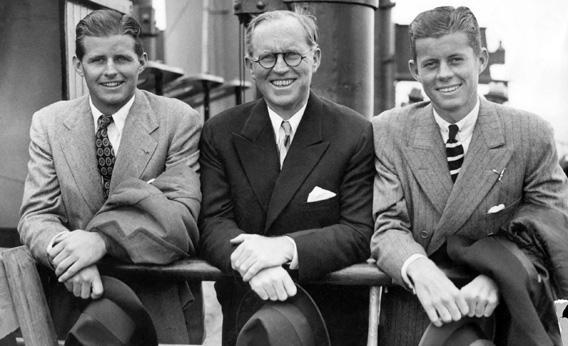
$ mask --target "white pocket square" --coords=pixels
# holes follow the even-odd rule
[[[336,196],[336,194],[332,192],[319,187],[320,186],[316,186],[309,194],[308,196],[307,203],[317,202],[320,201],[332,198],[332,197]]]
[[[505,207],[504,204],[498,204],[500,205],[496,205],[490,208],[487,213],[490,214],[492,214],[497,213],[501,211],[506,208]]]

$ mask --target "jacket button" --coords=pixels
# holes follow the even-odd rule
[[[429,232],[424,230],[420,232],[420,237],[424,239],[428,238],[429,236]]]

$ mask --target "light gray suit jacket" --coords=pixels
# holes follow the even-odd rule
[[[67,230],[84,229],[104,203],[101,181],[96,162],[94,137],[95,129],[87,95],[74,100],[57,102],[38,111],[33,117],[30,132],[30,157],[21,210],[21,217],[18,227],[22,242],[30,248],[34,258],[48,266],[47,246],[50,240],[61,231]],[[133,105],[126,119],[111,182],[110,193],[121,182],[131,177],[146,181],[160,175],[165,169],[183,161],[196,172],[198,171],[198,147],[201,125],[199,114],[183,102],[158,96],[137,89]],[[194,199],[187,199],[186,206],[196,218],[199,213],[200,196],[196,194]],[[187,181],[188,185],[200,184],[196,174],[194,181]],[[180,185],[179,189],[189,189]]]
[[[22,242],[30,248],[34,258],[45,265],[49,265],[46,249],[50,240],[59,232],[67,230],[85,229],[104,203],[101,180],[96,164],[94,123],[87,96],[72,100],[57,102],[38,111],[33,117],[30,132],[30,158],[21,209],[21,216],[18,228]],[[179,164],[184,164],[196,172],[182,184],[177,184],[178,193],[170,192],[185,197],[178,200],[194,219],[190,224],[196,225],[200,207],[198,145],[202,125],[200,115],[185,103],[152,94],[145,91],[136,90],[134,103],[126,119],[111,181],[110,194],[124,181],[138,178],[144,182],[157,177],[166,170]],[[138,288],[133,287],[153,316],[160,342],[177,343],[187,343],[187,332],[181,309],[187,305],[190,295],[186,285],[184,290],[178,285],[167,285],[163,282],[147,282]],[[187,230],[193,244],[197,244],[197,229]],[[143,241],[149,237],[138,237],[138,241]],[[146,247],[159,245],[149,242]],[[61,294],[60,290],[55,290],[54,295]]]
[[[498,231],[499,227],[506,223],[520,204],[531,204],[548,206],[567,212],[568,208],[568,187],[565,176],[559,165],[551,126],[536,115],[492,103],[482,98],[479,115],[470,144],[457,180],[453,185],[449,174],[444,144],[438,126],[433,118],[432,105],[428,102],[423,102],[403,108],[386,111],[373,119],[376,175],[374,185],[373,213],[375,221],[375,230],[371,243],[371,252],[379,267],[393,278],[395,282],[402,284],[401,267],[407,258],[416,253],[430,255],[441,247],[447,236],[458,233],[474,239],[478,239]],[[488,213],[493,206],[503,209],[495,213]]]

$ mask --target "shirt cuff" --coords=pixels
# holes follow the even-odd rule
[[[425,255],[421,254],[414,254],[412,255],[406,259],[401,268],[401,276],[404,282],[407,286],[409,290],[411,290],[415,295],[415,292],[414,285],[412,281],[408,276],[407,269],[410,264],[416,260],[420,258],[427,258]]]
[[[285,239],[287,239],[291,242],[293,249],[292,258],[289,264],[289,268],[293,270],[295,270],[299,268],[298,258],[297,247],[295,242],[292,238],[288,236],[284,236]]]

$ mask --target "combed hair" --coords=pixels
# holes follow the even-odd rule
[[[457,32],[462,32],[467,35],[469,44],[477,55],[481,52],[481,36],[479,26],[476,17],[468,7],[463,7],[442,6],[420,13],[411,23],[409,27],[410,47],[413,55],[413,59],[416,60],[416,40],[423,38],[437,38]]]
[[[310,48],[317,47],[318,43],[318,30],[315,16],[305,13],[282,10],[265,12],[252,19],[247,28],[245,39],[248,55],[252,56],[253,51],[252,42],[252,36],[257,26],[266,21],[272,21],[289,17],[297,19],[304,29],[306,36],[306,42]]]
[[[141,30],[140,24],[132,16],[121,13],[115,10],[103,9],[105,10],[97,10],[92,12],[79,21],[76,27],[76,40],[75,38],[76,47],[75,54],[81,61],[85,53],[83,43],[83,39],[88,36],[97,37],[106,37],[114,35],[128,35],[134,38],[135,42],[134,51],[140,57],[144,52],[140,38],[139,38]]]

